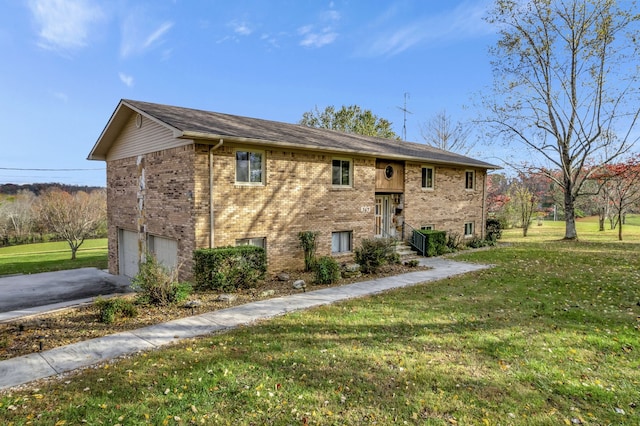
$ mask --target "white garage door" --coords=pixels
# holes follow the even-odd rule
[[[119,273],[131,278],[135,276],[138,272],[139,259],[138,240],[138,234],[134,232],[125,230],[120,230],[119,235]]]
[[[155,236],[149,236],[149,250],[154,254],[159,263],[170,269],[176,268],[178,263],[178,245],[176,240]]]

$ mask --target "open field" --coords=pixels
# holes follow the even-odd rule
[[[540,227],[535,219],[529,229],[527,238],[522,238],[522,229],[516,228],[504,230],[503,235],[502,242],[536,242],[558,240],[563,238],[565,229],[565,221],[543,221]],[[579,240],[587,241],[612,242],[618,242],[618,229],[611,229],[608,221],[605,222],[605,231],[599,231],[598,217],[588,217],[577,220],[576,225]],[[628,215],[625,226],[623,224],[623,242],[640,242],[640,215]]]
[[[0,248],[0,276],[4,275],[22,273],[26,274],[78,268],[85,267],[96,267],[102,269],[107,268],[107,239],[94,239],[85,241],[78,250],[76,260],[70,261],[71,251],[66,242],[53,242],[12,246]]]
[[[495,264],[494,269],[277,318],[220,335],[180,343],[168,349],[138,355],[0,396],[0,418],[4,424],[60,425],[65,424],[166,424],[301,425],[388,424],[573,425],[638,424],[640,409],[640,244],[636,242],[559,242],[543,237],[524,243],[513,243],[488,250],[461,252],[456,259]]]

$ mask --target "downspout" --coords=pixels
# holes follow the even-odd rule
[[[209,248],[214,248],[214,202],[213,204],[214,196],[214,185],[213,162],[213,152],[223,145],[223,139],[220,139],[218,143],[214,146],[210,146],[209,151],[209,182],[210,194],[209,203],[210,217]]]
[[[485,170],[483,181],[483,186],[482,209],[482,225],[481,223],[482,228],[482,232],[481,236],[483,240],[484,239],[486,238],[485,232],[486,234],[486,216],[485,218],[486,212],[486,191],[488,174],[488,170]]]

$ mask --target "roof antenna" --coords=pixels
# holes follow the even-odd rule
[[[410,97],[408,92],[404,92],[404,106],[402,107],[396,107],[399,108],[404,114],[403,135],[403,141],[406,141],[406,129],[407,113],[412,114],[412,112],[407,109],[407,101]]]

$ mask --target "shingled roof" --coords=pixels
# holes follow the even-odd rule
[[[379,158],[419,161],[475,167],[485,169],[496,169],[500,167],[485,162],[439,149],[423,144],[366,136],[299,125],[173,106],[123,99],[100,136],[89,156],[89,159],[104,159],[103,154],[111,144],[117,132],[122,124],[122,120],[117,120],[118,113],[124,106],[172,129],[176,138],[217,141],[221,139],[270,146],[283,146],[308,150],[372,156]]]

